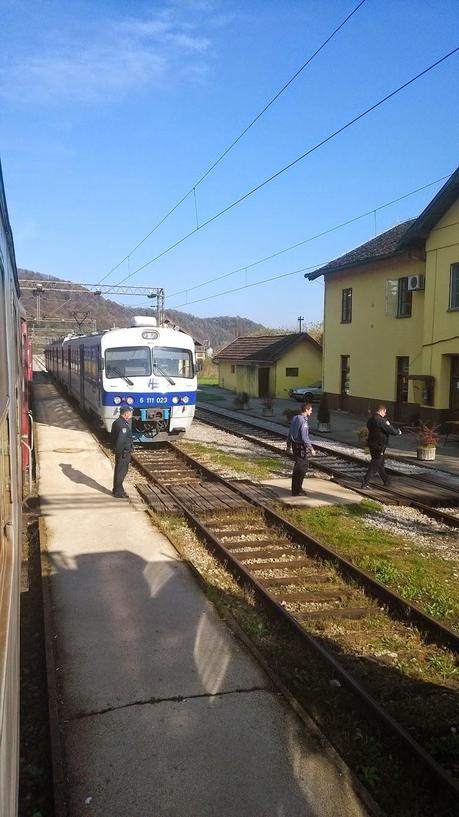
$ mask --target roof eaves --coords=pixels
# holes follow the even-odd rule
[[[334,266],[332,262],[328,265],[312,273],[306,274],[304,277],[312,281],[323,275],[324,277],[331,273],[335,273],[358,267],[364,266],[381,261],[383,261],[397,256],[406,254],[405,250],[400,249],[393,252],[370,257],[360,260],[351,262],[341,265]]]
[[[420,242],[425,240],[431,230],[449,208],[459,197],[459,167],[458,167],[419,216],[400,239],[399,244],[400,248],[407,248],[414,243]]]

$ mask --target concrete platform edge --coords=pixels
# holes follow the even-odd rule
[[[52,619],[52,604],[49,584],[45,580],[49,570],[48,554],[46,544],[47,533],[45,519],[39,515],[38,524],[41,572],[41,583],[43,607],[45,654],[48,695],[48,708],[54,803],[54,817],[68,817],[68,808],[66,794],[66,781],[64,747],[59,722],[59,708],[56,675],[56,657],[54,647]]]
[[[212,606],[234,635],[245,647],[259,664],[275,688],[283,697],[286,702],[293,710],[303,723],[311,735],[313,735],[321,745],[322,750],[339,771],[345,771],[351,780],[355,793],[372,817],[387,817],[386,813],[376,802],[370,793],[355,775],[329,740],[323,733],[318,725],[270,667],[262,654],[240,626],[238,622],[230,612],[216,605],[211,601]],[[170,542],[188,568],[200,588],[205,592],[206,582],[199,570],[180,550],[176,543],[170,539],[166,531],[162,530],[163,534]],[[147,509],[152,524],[156,524],[151,512]]]

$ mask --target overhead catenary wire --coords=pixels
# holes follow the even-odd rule
[[[102,283],[126,261],[128,261],[132,254],[152,235],[156,232],[159,228],[181,205],[193,192],[196,211],[196,188],[202,183],[267,111],[318,55],[364,4],[367,0],[361,0],[358,4],[321,44],[313,53],[265,105],[243,130],[217,158],[192,186],[160,220],[129,252],[125,257],[108,272],[98,283]]]
[[[261,264],[327,235],[371,215],[375,214],[381,210],[386,208],[439,183],[449,178],[451,174],[448,174],[439,178],[398,197],[390,201],[366,211],[331,227],[327,228],[316,234],[272,253],[262,258],[248,264],[245,264],[229,272],[215,277],[194,285],[190,286],[166,296],[166,300],[195,290],[227,278],[240,272],[244,272]]]
[[[255,287],[267,283],[302,273],[314,271],[328,263],[330,259],[311,266],[299,268],[289,272],[283,273],[258,281],[244,284],[238,287],[201,298],[183,303],[173,307],[173,309],[178,309],[182,307],[197,303],[199,303],[246,289]]]
[[[458,46],[415,75],[343,125],[267,178],[206,220],[198,227],[191,230],[165,249],[132,271],[117,284],[120,285],[153,263],[166,255],[193,235],[202,230],[283,174],[339,135],[418,80],[451,57],[459,51]]]

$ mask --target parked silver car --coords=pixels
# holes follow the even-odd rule
[[[288,390],[289,397],[301,403],[306,402],[312,402],[319,401],[322,395],[323,391],[322,383],[319,381],[307,386],[292,388]]]

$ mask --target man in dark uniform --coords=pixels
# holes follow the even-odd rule
[[[115,453],[115,464],[113,488],[113,496],[119,498],[128,498],[123,488],[123,482],[128,470],[130,459],[130,454],[133,444],[131,424],[132,410],[128,404],[120,404],[120,416],[114,421],[111,431],[111,442],[112,448]]]
[[[370,451],[371,459],[367,472],[362,483],[362,488],[368,487],[370,479],[378,472],[385,486],[389,485],[389,478],[384,468],[385,452],[388,443],[389,435],[401,435],[401,430],[394,428],[386,417],[387,409],[384,404],[379,404],[375,412],[369,419],[367,423],[368,433],[368,446]]]
[[[306,403],[301,406],[301,413],[293,417],[290,428],[287,440],[287,451],[291,448],[295,461],[294,469],[293,467],[291,490],[293,496],[298,496],[303,493],[302,488],[303,481],[308,468],[308,456],[315,453],[309,437],[309,428],[308,419],[312,412],[312,404]]]

